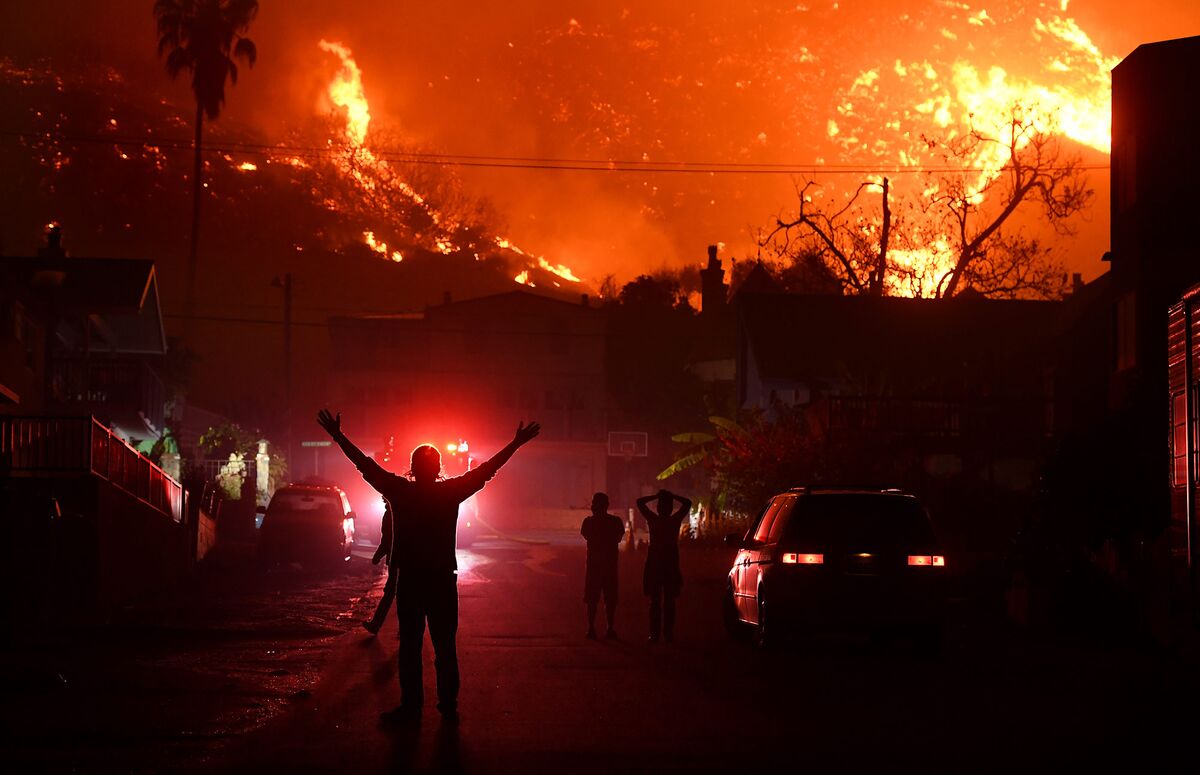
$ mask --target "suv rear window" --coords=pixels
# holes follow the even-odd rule
[[[324,512],[328,514],[341,514],[343,510],[338,498],[332,494],[295,491],[282,491],[276,493],[269,504],[269,513],[274,514],[278,512]]]
[[[897,548],[913,545],[928,545],[934,541],[934,534],[927,515],[919,502],[910,497],[869,493],[857,494],[839,494],[807,495],[799,500],[785,529],[788,542],[827,547],[882,547]]]

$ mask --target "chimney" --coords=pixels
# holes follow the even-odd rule
[[[586,308],[590,307],[590,300],[588,294],[584,293],[585,294],[581,294],[581,306]]]
[[[450,291],[446,290],[443,294],[443,304],[448,305],[452,303],[452,295]]]
[[[727,287],[724,282],[724,271],[717,255],[718,245],[709,245],[707,248],[708,260],[707,266],[701,270],[701,314],[706,315],[714,313],[725,306],[727,302]]]
[[[1083,289],[1084,285],[1081,273],[1072,273],[1072,293],[1078,293]]]
[[[52,259],[66,257],[66,252],[62,247],[61,243],[62,239],[62,232],[59,224],[53,222],[48,225],[46,235],[46,246],[38,249],[38,257]]]

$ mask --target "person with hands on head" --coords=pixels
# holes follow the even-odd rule
[[[649,615],[649,643],[658,642],[660,635],[669,643],[673,640],[676,608],[675,600],[680,593],[683,581],[679,563],[678,540],[681,522],[691,510],[691,501],[661,488],[656,494],[645,496],[636,501],[637,508],[648,524],[649,544],[643,575],[643,591],[650,598]],[[655,511],[649,507],[650,501],[656,501]],[[679,503],[678,509],[674,508],[675,501]]]
[[[457,699],[460,681],[456,649],[458,618],[456,531],[459,504],[480,490],[521,447],[540,433],[539,423],[519,424],[512,441],[488,460],[459,477],[443,478],[440,453],[434,446],[420,445],[412,451],[409,475],[403,476],[387,471],[353,444],[341,429],[341,416],[322,409],[316,419],[368,482],[386,499],[392,509],[391,540],[387,550],[388,563],[395,575],[395,602],[400,640],[398,661],[402,703],[382,716],[387,720],[418,717],[424,702],[422,680],[422,647],[427,623],[434,651],[437,680],[438,710],[448,719],[457,719]]]

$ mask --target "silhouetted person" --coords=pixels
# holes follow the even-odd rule
[[[383,594],[371,619],[363,623],[363,627],[373,635],[378,633],[384,623],[395,596],[395,590],[396,578],[395,567],[390,561],[387,565],[388,574]],[[385,501],[385,511],[381,523],[381,537],[379,545],[372,558],[372,564],[376,564],[389,556],[392,543],[392,512],[391,505]]]
[[[636,503],[648,526],[649,544],[643,577],[643,592],[650,598],[649,617],[649,642],[658,642],[661,633],[667,642],[672,641],[675,621],[675,601],[681,590],[682,576],[679,564],[678,537],[681,523],[690,510],[691,501],[663,489],[652,495],[639,498]],[[652,511],[647,504],[657,500],[656,511]],[[673,507],[676,501],[680,504],[677,510]]]
[[[624,524],[620,518],[607,513],[609,498],[604,492],[598,492],[593,495],[591,506],[592,514],[584,519],[580,531],[587,541],[587,550],[584,601],[587,606],[588,628],[586,638],[596,639],[595,619],[600,598],[604,597],[607,625],[606,638],[617,639],[614,623],[618,597],[618,557],[619,545],[625,534]]]
[[[373,487],[383,495],[392,508],[392,539],[388,554],[389,567],[395,570],[395,600],[400,639],[398,663],[402,703],[383,717],[394,718],[419,715],[423,704],[422,651],[426,621],[434,649],[439,712],[451,718],[456,717],[459,676],[456,649],[458,614],[456,544],[456,527],[459,504],[481,489],[518,448],[537,436],[541,427],[536,423],[520,424],[512,441],[488,461],[459,477],[441,479],[441,456],[435,447],[421,444],[412,452],[410,478],[389,472],[361,451],[341,432],[341,417],[322,409],[317,420]]]

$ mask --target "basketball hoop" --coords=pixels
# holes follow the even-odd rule
[[[612,457],[622,457],[628,464],[635,457],[647,457],[648,436],[647,432],[627,431],[610,431],[608,435],[608,454]]]

